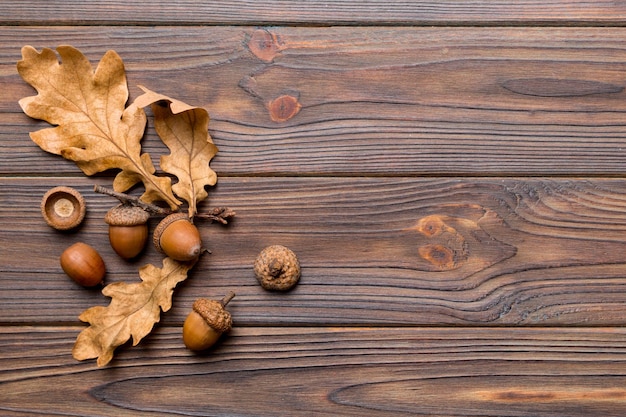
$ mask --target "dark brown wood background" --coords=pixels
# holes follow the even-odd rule
[[[417,1],[206,2],[195,0],[180,2],[47,1],[5,0],[0,29],[0,415],[6,416],[300,416],[626,416],[626,33],[626,4],[610,1]],[[126,63],[131,99],[140,94],[139,84],[210,111],[210,132],[220,151],[211,164],[220,178],[202,207],[229,206],[238,213],[231,225],[201,224],[202,235],[210,250],[174,294],[174,305],[151,334],[136,347],[122,346],[109,366],[97,369],[94,361],[76,362],[70,354],[75,338],[84,326],[77,317],[85,308],[109,303],[98,290],[81,289],[62,273],[57,259],[64,248],[75,241],[89,242],[101,252],[108,266],[107,282],[136,281],[138,266],[162,261],[151,247],[134,262],[123,262],[109,249],[103,215],[115,202],[92,191],[94,184],[111,186],[111,174],[87,178],[72,163],[38,149],[27,134],[47,125],[23,115],[17,101],[35,93],[15,71],[22,45],[54,48],[62,43],[76,46],[95,64],[108,49],[115,49]],[[194,354],[183,347],[180,328],[194,298],[220,298],[231,289],[238,294],[229,306],[235,329],[207,354]],[[256,283],[251,266],[258,252],[269,244],[286,244],[300,256],[303,278],[295,290],[284,294],[266,292]],[[72,233],[59,233],[46,226],[38,210],[42,195],[56,184],[76,187],[87,199],[88,213],[84,226]],[[143,143],[155,160],[164,149],[151,127]],[[431,236],[428,224],[445,225],[443,234]]]

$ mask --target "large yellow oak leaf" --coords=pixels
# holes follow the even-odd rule
[[[187,202],[190,218],[197,213],[197,203],[208,196],[205,187],[214,185],[217,180],[217,175],[209,166],[210,161],[218,151],[208,132],[209,114],[204,108],[195,107],[140,86],[145,93],[135,99],[134,104],[141,107],[150,105],[154,116],[155,129],[160,138],[170,150],[170,154],[161,156],[160,161],[160,166],[162,170],[177,177],[178,181],[172,187],[175,194]]]
[[[54,51],[46,48],[40,53],[30,46],[24,46],[22,50],[22,60],[16,65],[20,76],[38,91],[37,96],[25,97],[18,102],[28,116],[46,121],[54,126],[30,133],[32,140],[45,151],[62,156],[74,162],[87,176],[110,169],[121,169],[113,183],[115,191],[125,191],[141,181],[144,185],[145,191],[141,198],[146,202],[165,201],[173,210],[182,203],[172,194],[171,178],[154,176],[155,169],[148,154],[141,154],[141,142],[146,124],[146,115],[142,108],[132,104],[126,108],[128,93],[124,65],[118,54],[109,50],[103,57],[94,72],[88,59],[78,50],[70,46],[60,46],[56,49],[62,61],[60,63]]]
[[[142,280],[140,283],[128,283],[118,282],[107,285],[102,291],[105,296],[112,297],[109,306],[95,306],[84,311],[79,317],[80,321],[87,322],[91,325],[84,329],[77,338],[72,352],[74,359],[81,360],[97,358],[97,366],[104,366],[110,362],[117,347],[125,343],[132,337],[134,346],[150,333],[153,327],[160,319],[160,311],[166,312],[172,307],[172,297],[175,286],[186,279],[188,271],[192,268],[196,261],[180,262],[165,257],[162,268],[158,268],[150,264],[146,265],[139,270],[139,274]]]

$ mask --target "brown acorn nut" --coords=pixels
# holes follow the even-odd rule
[[[147,224],[150,214],[143,209],[135,206],[121,204],[107,211],[104,220],[109,226],[109,240],[112,247],[119,256],[125,259],[131,259],[140,254],[144,247],[148,237],[148,228]]]
[[[187,317],[183,326],[183,341],[187,348],[194,351],[200,351],[205,350],[212,346],[219,338],[224,333],[229,331],[232,327],[232,319],[230,313],[224,309],[224,308],[235,295],[232,291],[220,301],[204,299],[198,299],[193,303],[192,310]]]
[[[158,224],[154,232],[153,239],[154,245],[158,250],[174,260],[183,261],[190,261],[195,259],[202,253],[202,243],[200,234],[196,226],[192,224],[186,213],[175,213],[167,216]]]
[[[61,254],[60,261],[61,266],[65,273],[78,284],[87,287],[91,287],[100,284],[105,276],[106,270],[104,262],[102,258],[96,250],[91,246],[81,242],[77,242],[69,247]]]
[[[263,288],[270,290],[285,291],[290,289],[298,283],[301,274],[299,262],[294,252],[285,246],[279,245],[272,245],[263,249],[256,258],[254,265],[254,271],[257,279]]]
[[[84,218],[86,213],[86,205],[83,197],[78,191],[70,187],[60,186],[48,190],[43,197],[41,203],[41,212],[44,219],[48,225],[58,230],[70,230],[80,225]]]

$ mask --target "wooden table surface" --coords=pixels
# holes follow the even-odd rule
[[[613,1],[533,0],[514,2],[362,0],[346,1],[152,1],[6,0],[0,21],[0,415],[5,416],[552,416],[626,416],[626,123],[626,3]],[[228,206],[238,213],[231,225],[203,224],[200,231],[212,254],[203,257],[185,282],[176,287],[173,307],[139,346],[122,345],[109,365],[99,368],[93,360],[78,362],[70,354],[77,335],[85,326],[77,316],[90,306],[109,304],[100,291],[81,288],[64,276],[57,259],[64,248],[77,241],[89,242],[101,252],[108,267],[107,283],[138,281],[137,268],[163,259],[152,247],[131,263],[118,258],[108,244],[104,214],[114,203],[110,197],[92,192],[94,184],[111,186],[114,172],[86,178],[73,163],[43,151],[30,140],[28,133],[48,125],[25,116],[17,101],[35,92],[15,71],[22,45],[54,48],[65,43],[77,47],[96,65],[107,50],[116,50],[125,63],[131,99],[140,95],[139,84],[210,111],[209,131],[220,151],[211,164],[219,178],[202,207]],[[182,344],[181,326],[195,298],[219,298],[232,289],[237,295],[229,306],[236,326],[216,347],[203,354],[191,353]],[[266,292],[256,283],[251,266],[260,249],[278,243],[294,249],[302,265],[302,282],[289,293]],[[44,192],[56,185],[74,186],[86,197],[88,213],[82,228],[71,233],[56,232],[45,224],[38,208]],[[155,156],[164,150],[151,124],[142,145]],[[439,225],[439,232],[430,234],[427,223]]]

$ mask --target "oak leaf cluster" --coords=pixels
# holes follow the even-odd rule
[[[197,214],[197,204],[208,196],[205,187],[216,184],[217,175],[208,165],[218,150],[208,133],[209,115],[206,110],[140,87],[144,93],[127,105],[129,98],[125,69],[121,57],[114,51],[107,51],[94,70],[89,60],[77,49],[71,46],[59,46],[56,51],[47,48],[39,52],[31,46],[24,46],[17,67],[19,75],[37,91],[37,95],[22,98],[19,103],[23,111],[30,117],[48,122],[52,126],[30,133],[30,138],[42,149],[72,161],[88,176],[112,169],[118,171],[113,181],[113,190],[123,192],[141,184],[144,190],[140,198],[145,203],[164,203],[172,212],[186,209],[191,219]],[[72,355],[79,360],[97,358],[98,366],[104,366],[112,359],[114,350],[132,337],[134,346],[147,335],[159,320],[161,311],[166,312],[171,308],[173,288],[185,279],[196,261],[182,262],[166,257],[161,268],[147,264],[139,270],[141,283],[112,283],[103,288],[102,293],[111,298],[110,305],[89,308],[80,315],[80,320],[91,324],[78,335]],[[147,124],[146,106],[151,108],[156,132],[171,153],[160,156],[159,167],[164,174],[159,175],[149,154],[142,152],[141,143]]]

